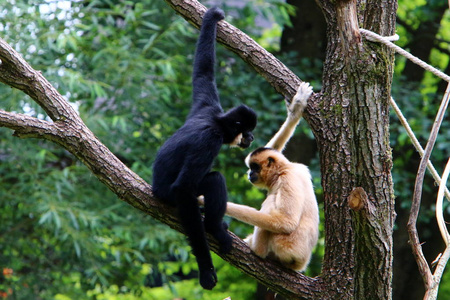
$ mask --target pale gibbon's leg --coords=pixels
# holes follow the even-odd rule
[[[263,258],[267,257],[269,253],[269,243],[267,242],[270,238],[271,232],[255,227],[254,231],[255,232],[244,239],[246,240],[244,240],[255,253],[257,255]]]

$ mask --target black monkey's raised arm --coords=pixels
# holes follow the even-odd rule
[[[220,108],[220,104],[215,81],[215,46],[217,22],[224,19],[224,12],[220,9],[216,7],[208,10],[203,17],[203,21],[195,55],[193,71],[193,103],[191,112],[193,113],[206,106],[216,106]]]

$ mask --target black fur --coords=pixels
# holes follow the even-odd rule
[[[232,109],[226,113],[223,112],[216,87],[214,71],[215,55],[216,23],[224,18],[224,12],[217,8],[212,8],[205,13],[195,56],[193,75],[193,102],[191,110],[184,125],[169,138],[158,152],[153,168],[153,191],[155,196],[168,203],[177,207],[179,216],[197,260],[200,276],[200,283],[204,289],[211,289],[215,286],[217,279],[205,235],[205,230],[213,235],[219,243],[221,252],[227,253],[231,250],[231,239],[222,220],[225,212],[227,200],[227,194],[225,178],[219,172],[211,172],[212,164],[222,145],[232,143],[238,135],[242,133],[243,139],[239,146],[246,149],[253,139],[252,131],[256,125],[256,115],[253,110],[244,105]],[[205,203],[205,220],[203,224],[197,200],[200,195],[204,195]]]

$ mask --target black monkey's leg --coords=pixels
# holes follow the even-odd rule
[[[209,232],[216,238],[219,243],[221,253],[226,253],[230,251],[232,247],[232,239],[227,231],[227,226],[224,226],[223,217],[226,211],[227,199],[227,195],[226,182],[224,176],[218,172],[211,172],[205,176],[205,178],[200,182],[199,189],[199,194],[204,196],[205,208],[205,229]]]
[[[196,258],[199,270],[199,277],[201,286],[205,289],[211,289],[216,285],[217,279],[206,238],[205,230],[196,198],[191,191],[187,191],[186,189],[176,189],[175,194],[176,202],[177,200],[178,213],[181,223],[189,240],[193,253]]]

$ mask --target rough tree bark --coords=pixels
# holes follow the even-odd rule
[[[361,40],[359,27],[374,31],[385,36],[394,34],[395,25],[396,1],[364,1],[347,0],[343,1],[318,1],[322,8],[327,24],[327,49],[320,101],[315,101],[313,107],[310,111],[309,123],[318,141],[322,175],[322,183],[324,190],[326,245],[322,276],[328,287],[345,286],[343,299],[391,299],[392,279],[392,237],[395,214],[394,210],[393,185],[391,177],[391,150],[389,146],[389,100],[394,57],[392,52],[382,46]],[[353,211],[348,210],[347,197]],[[338,295],[330,295],[330,298],[338,299]]]
[[[392,233],[394,217],[392,180],[390,176],[391,162],[388,129],[388,113],[393,54],[382,46],[363,40],[359,34],[358,25],[386,36],[394,33],[396,1],[319,1],[327,22],[328,45],[323,78],[323,91],[313,96],[306,117],[318,141],[321,160],[325,207],[326,247],[322,275],[316,278],[310,278],[284,268],[273,262],[260,259],[252,253],[242,240],[234,236],[233,249],[230,254],[221,257],[268,287],[289,299],[391,299],[392,257]],[[14,130],[16,136],[42,138],[60,144],[87,165],[89,169],[121,199],[177,230],[181,231],[178,221],[169,209],[153,198],[150,186],[120,162],[93,134],[70,106],[39,72],[32,69],[7,43],[0,39],[0,81],[23,91],[43,107],[53,122],[44,121],[22,115],[0,110],[0,125]],[[287,98],[291,98],[301,80],[272,55],[263,49],[246,35],[226,22],[221,22],[218,29],[218,40],[255,68],[273,87]],[[206,8],[195,0],[166,0],[175,10],[198,28]],[[210,239],[213,251],[217,252],[217,245]]]

